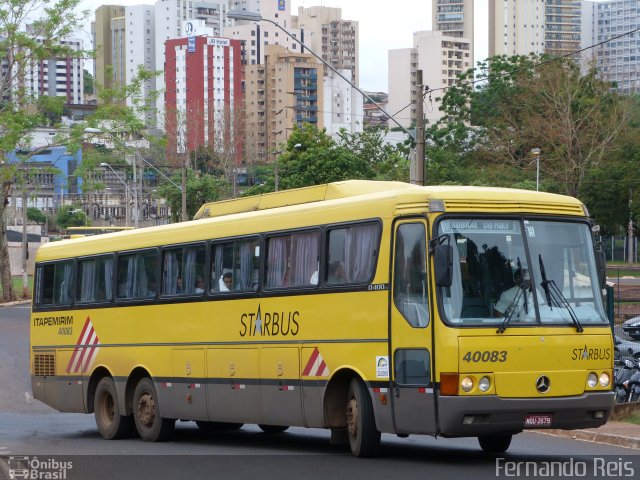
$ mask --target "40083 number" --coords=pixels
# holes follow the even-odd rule
[[[477,363],[481,362],[485,363],[489,363],[506,362],[507,358],[507,351],[476,351],[472,352],[468,351],[463,357],[463,361],[468,362],[472,362]]]

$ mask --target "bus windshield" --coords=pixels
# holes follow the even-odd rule
[[[582,325],[607,323],[598,282],[589,224],[577,222],[506,218],[456,218],[439,221],[438,234],[444,242],[453,246],[453,281],[451,287],[439,287],[438,295],[445,322],[455,325],[472,326],[499,325],[519,326],[534,325],[564,325],[575,324],[580,330]]]

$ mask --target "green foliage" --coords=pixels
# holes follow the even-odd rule
[[[58,213],[56,217],[56,223],[59,228],[65,229],[71,226],[84,226],[87,222],[87,218],[80,206],[76,206],[66,205],[59,209]]]
[[[88,70],[84,69],[83,70],[83,93],[89,95],[90,95],[94,93],[94,79],[90,72]]]
[[[191,169],[187,169],[186,192],[187,214],[191,219],[204,203],[215,201],[219,199],[222,189],[226,186],[224,180],[209,174],[199,174]],[[166,198],[171,210],[172,216],[172,220],[175,222],[179,221],[182,209],[182,193],[176,186],[169,183],[166,183],[159,187],[157,193],[162,197]],[[181,175],[178,173],[172,176],[172,181],[177,185],[181,185],[182,180]]]
[[[38,224],[43,224],[46,222],[47,218],[46,214],[39,209],[35,207],[28,207],[27,212],[27,219]]]
[[[48,127],[53,127],[61,122],[61,118],[64,112],[66,101],[66,97],[61,97],[39,96],[36,102],[38,110],[42,118],[42,125]]]

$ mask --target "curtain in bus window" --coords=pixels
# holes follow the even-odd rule
[[[223,272],[223,266],[224,252],[223,245],[219,244],[214,246],[214,255],[213,253],[214,260],[214,264],[212,269],[211,290],[214,291],[220,291],[219,282],[222,276]]]
[[[90,302],[95,300],[94,291],[95,291],[96,275],[96,260],[89,260],[81,263],[80,276],[80,302]]]
[[[113,282],[112,282],[114,270],[113,267],[113,262],[112,258],[108,258],[104,260],[104,280],[105,300],[111,301],[113,297]]]
[[[319,234],[316,232],[296,234],[291,236],[291,258],[290,285],[295,286],[300,286],[311,285],[313,275],[318,269]]]
[[[244,291],[252,289],[252,277],[253,269],[254,247],[254,241],[245,241],[240,243],[239,254],[239,262],[240,266],[239,273],[239,277],[237,280],[237,288]]]
[[[72,286],[72,282],[73,266],[71,262],[67,262],[63,264],[63,272],[62,276],[63,280],[60,287],[60,295],[58,303],[63,304],[69,304],[71,300]]]
[[[352,227],[346,230],[345,241],[345,258],[347,278],[347,283],[362,283],[368,281],[374,271],[375,251],[378,227],[375,225],[363,225],[365,226]]]
[[[196,283],[196,248],[185,248],[183,258],[183,293],[191,294],[195,293]]]
[[[178,264],[176,252],[175,250],[164,251],[162,278],[162,295],[173,295],[178,293]]]
[[[269,239],[267,257],[266,288],[276,288],[286,286],[287,280],[287,241],[288,237],[274,237]]]

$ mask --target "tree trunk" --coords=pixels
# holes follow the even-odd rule
[[[4,302],[17,300],[16,298],[12,283],[11,268],[8,249],[8,244],[6,232],[6,228],[7,222],[6,213],[11,185],[11,181],[5,180],[2,184],[2,190],[0,200],[0,281],[2,285],[2,295],[1,300]]]

